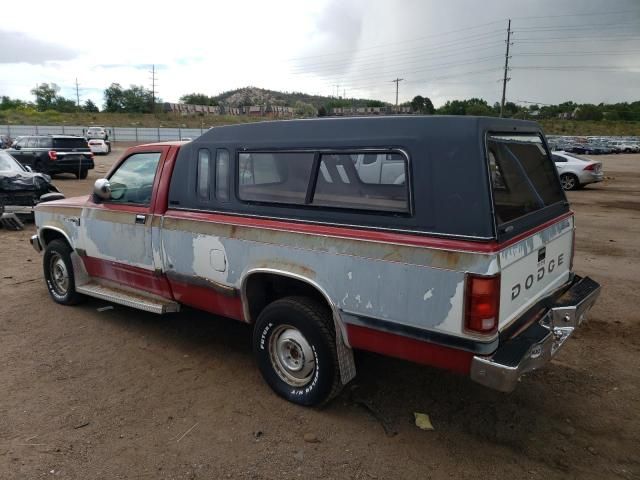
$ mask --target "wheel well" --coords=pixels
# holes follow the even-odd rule
[[[40,235],[43,241],[42,247],[45,248],[52,241],[57,239],[61,239],[65,241],[65,243],[69,244],[67,238],[60,232],[56,230],[48,229],[44,229]]]
[[[284,275],[268,273],[254,273],[247,279],[244,291],[251,323],[255,321],[262,310],[269,304],[278,299],[290,296],[303,296],[315,299],[320,303],[324,305],[331,310],[326,297],[315,287],[306,281]]]

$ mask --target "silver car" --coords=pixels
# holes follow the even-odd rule
[[[556,151],[551,154],[560,177],[561,183],[564,190],[573,190],[581,188],[588,184],[603,181],[604,176],[602,170],[602,166],[601,162],[594,161],[576,156],[576,155],[562,151]]]

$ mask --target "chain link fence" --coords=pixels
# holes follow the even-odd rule
[[[110,140],[114,142],[165,141],[179,140],[188,138],[194,139],[206,131],[206,129],[190,128],[158,128],[114,127],[106,127],[108,131]],[[0,135],[6,135],[14,139],[19,136],[59,134],[83,136],[88,127],[64,125],[52,126],[30,125],[0,125]]]

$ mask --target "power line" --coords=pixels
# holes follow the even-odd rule
[[[415,55],[415,53],[426,54],[431,52],[440,53],[462,50],[468,48],[470,41],[474,41],[474,45],[483,45],[489,43],[498,43],[499,33],[492,33],[489,35],[483,35],[484,38],[473,36],[463,37],[454,41],[436,43],[425,46],[424,45],[397,51],[379,52],[372,54],[360,56],[355,60],[351,58],[340,58],[332,60],[326,60],[319,62],[294,64],[292,70],[305,70],[311,68],[323,68],[344,66],[372,59],[380,59],[381,54],[387,57],[398,57],[410,55]],[[477,44],[480,40],[485,43]]]
[[[429,38],[440,37],[456,33],[463,32],[501,23],[503,20],[494,21],[450,31],[418,37],[411,39],[383,44],[375,45],[357,50],[360,51],[358,52],[379,48],[385,48],[391,45],[395,45],[409,43]],[[292,57],[288,59],[289,61],[300,60],[310,58],[315,58],[340,55],[350,55],[354,51],[350,50],[348,51],[335,52],[324,54],[312,55],[296,57]]]
[[[622,15],[626,15],[631,13],[640,14],[640,10],[625,10],[627,11],[607,12],[576,13],[556,15],[530,16],[521,16],[511,17],[514,19],[523,20],[530,19],[536,19],[559,18],[569,17],[590,16],[599,16]]]

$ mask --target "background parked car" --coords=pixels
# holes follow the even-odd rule
[[[99,139],[91,139],[87,142],[92,153],[97,154],[109,154],[111,151],[111,142]]]
[[[109,137],[109,133],[107,129],[103,126],[91,126],[93,127],[88,127],[85,134],[85,138],[88,140],[93,139],[101,139],[106,141]]]
[[[601,182],[604,178],[601,162],[594,161],[578,157],[570,153],[562,151],[557,151],[552,153],[552,157],[559,174],[562,186],[564,190],[573,190],[581,188],[590,183]]]
[[[94,168],[93,154],[84,138],[75,136],[52,135],[44,136],[26,136],[21,138],[8,152],[22,164],[31,168],[35,171],[51,174],[58,173],[73,173],[79,178],[87,178],[88,170]]]
[[[23,166],[6,151],[0,151],[0,202],[4,215],[9,214],[15,214],[22,220],[34,217],[33,216],[32,208],[41,201],[41,196],[53,192],[59,192],[57,188],[51,184],[51,178],[47,175],[40,173],[32,172]]]

